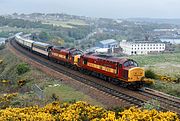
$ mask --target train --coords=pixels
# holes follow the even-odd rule
[[[50,60],[58,63],[71,68],[72,69],[79,71],[83,73],[91,75],[116,84],[132,89],[138,89],[142,87],[143,87],[145,75],[145,71],[143,68],[139,67],[137,62],[131,59],[125,58],[123,57],[119,58],[107,55],[94,53],[88,52],[90,53],[86,53],[79,49],[75,48],[67,48],[53,45],[28,39],[22,37],[22,33],[17,33],[15,36],[15,42],[29,51],[40,55]]]

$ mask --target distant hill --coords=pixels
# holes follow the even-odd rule
[[[151,18],[129,18],[126,20],[130,21],[139,22],[155,23],[160,24],[173,24],[180,25],[180,18],[178,19],[165,19]]]

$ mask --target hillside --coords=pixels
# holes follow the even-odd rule
[[[40,70],[25,63],[18,58],[14,55],[7,49],[2,49],[4,50],[0,50],[0,60],[4,60],[3,61],[0,65],[0,96],[2,96],[5,94],[13,93],[17,93],[18,95],[9,105],[13,107],[19,107],[37,105],[42,106],[55,100],[59,100],[63,102],[72,102],[80,100],[86,101],[92,104],[99,105],[103,106],[102,105],[102,104],[91,98],[83,93],[78,91],[71,87],[65,84],[61,81],[46,74]],[[42,89],[43,91],[39,90],[38,88]],[[0,104],[0,107],[4,105]]]

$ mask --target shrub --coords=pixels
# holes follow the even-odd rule
[[[152,70],[146,70],[145,73],[145,77],[153,79],[156,79],[157,76],[156,75]]]
[[[148,101],[143,104],[143,108],[149,110],[155,109],[158,110],[160,109],[160,103],[156,100],[150,100]]]
[[[174,76],[178,79],[174,82],[179,83],[180,83],[180,74],[179,73]]]
[[[24,74],[25,73],[29,71],[30,69],[28,65],[29,64],[23,63],[19,64],[17,67],[17,71],[18,75]]]
[[[4,49],[5,48],[5,44],[0,44],[0,50]]]
[[[30,107],[20,108],[12,108],[12,107],[4,109],[5,110],[0,110],[0,120],[2,121],[11,120],[9,121],[20,120],[36,120],[41,121],[39,120],[50,121],[99,121],[149,121],[179,121],[178,115],[175,113],[169,111],[167,112],[161,112],[154,109],[152,110],[144,110],[139,108],[133,107],[132,107],[121,112],[117,112],[117,116],[114,111],[110,111],[102,108],[101,107],[93,106],[84,102],[80,101],[72,104],[66,103],[54,102],[43,107],[34,106]]]
[[[4,63],[3,62],[3,60],[0,60],[0,64]]]
[[[19,80],[17,81],[19,86],[22,86],[26,84],[26,80]]]

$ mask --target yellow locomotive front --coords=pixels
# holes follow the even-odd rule
[[[133,89],[137,89],[142,87],[144,83],[145,71],[143,68],[139,67],[138,66],[137,62],[136,62],[133,60],[130,59],[126,60],[123,64],[122,69],[121,73],[122,71],[122,79],[120,80],[123,80],[127,86],[128,87],[132,88]]]
[[[139,82],[144,80],[142,80],[145,76],[145,72],[143,68],[137,67],[132,67],[134,68],[130,68],[128,71],[128,82]]]

